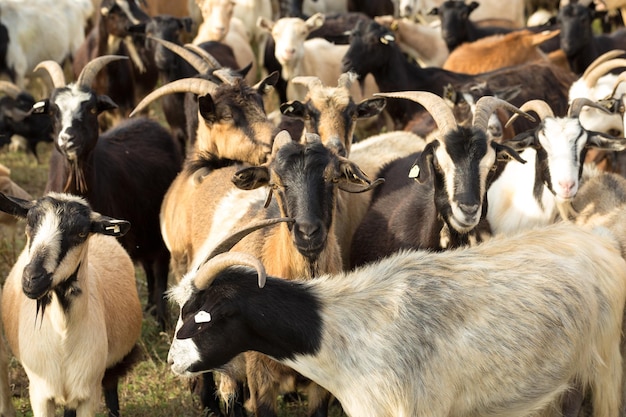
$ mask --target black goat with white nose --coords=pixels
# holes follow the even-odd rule
[[[62,70],[58,64],[48,61],[39,65],[50,73],[55,87],[50,97],[40,109],[50,114],[54,124],[54,149],[51,156],[49,175],[46,191],[67,192],[85,197],[95,210],[130,221],[134,226],[120,241],[135,262],[140,263],[145,271],[148,288],[148,307],[156,306],[156,316],[163,328],[167,325],[167,305],[163,297],[167,284],[169,269],[169,254],[160,232],[159,217],[161,202],[171,183],[182,167],[182,157],[179,146],[168,130],[157,122],[143,116],[122,122],[115,127],[101,134],[98,129],[98,115],[103,112],[115,108],[116,104],[107,96],[96,94],[90,86],[96,75],[106,64],[121,58],[116,56],[104,56],[91,61],[74,83],[66,86]]]
[[[72,409],[78,417],[94,416],[99,404],[102,385],[110,416],[119,416],[119,404],[117,392],[118,380],[138,357],[135,345],[140,335],[143,316],[135,282],[135,271],[130,257],[115,238],[124,235],[130,228],[129,222],[102,215],[92,210],[84,198],[60,193],[50,193],[37,200],[24,200],[0,194],[0,211],[26,219],[27,243],[6,280],[2,296],[2,315],[5,333],[11,350],[24,367],[30,383],[29,389],[31,406],[35,417],[52,417],[57,405],[65,406],[67,416]]]

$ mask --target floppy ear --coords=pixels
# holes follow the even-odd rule
[[[415,179],[418,182],[422,184],[430,180],[434,169],[433,162],[435,156],[434,153],[439,144],[439,142],[435,140],[427,144],[425,148],[417,158],[409,172],[408,176]]]
[[[626,149],[626,138],[616,137],[599,132],[587,131],[588,139],[586,147],[591,147],[600,149],[604,150],[617,151],[621,151]]]
[[[33,202],[15,197],[10,196],[0,193],[0,211],[23,219],[26,218],[29,209],[33,207]]]
[[[129,221],[115,219],[110,217],[101,215],[96,213],[92,218],[91,229],[92,232],[110,236],[119,237],[124,236],[130,229],[131,225]]]
[[[359,168],[357,164],[343,157],[339,157],[339,171],[338,186],[341,190],[352,193],[358,193],[370,190],[383,183],[385,179],[379,178],[372,182],[363,171]]]
[[[256,189],[262,186],[268,185],[270,176],[268,168],[265,166],[256,166],[254,167],[246,167],[236,172],[231,179],[235,186],[243,190],[249,190]]]
[[[105,111],[112,110],[118,108],[118,106],[109,96],[105,95],[98,95],[97,98],[97,106],[98,114],[103,112]]]
[[[386,103],[386,99],[383,97],[376,98],[366,99],[360,102],[357,106],[357,118],[361,119],[375,116],[381,113],[385,107]]]
[[[535,130],[531,130],[529,131],[523,132],[517,135],[513,138],[505,142],[504,145],[511,147],[514,151],[522,151],[528,148],[533,148],[537,149],[540,145],[537,140]]]
[[[509,161],[514,159],[521,163],[526,163],[526,161],[519,155],[517,151],[510,147],[499,143],[492,140],[491,145],[496,152],[496,161]]]
[[[301,102],[297,100],[295,100],[288,102],[280,104],[280,110],[283,115],[290,117],[298,118],[303,119],[306,115],[306,106]]]

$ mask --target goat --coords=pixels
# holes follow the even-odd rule
[[[35,98],[29,93],[10,82],[4,81],[0,81],[0,91],[8,94],[0,100],[0,135],[4,137],[2,142],[9,143],[15,135],[25,139],[26,143],[26,150],[34,156],[37,162],[39,162],[37,148],[38,142],[52,142],[52,125],[49,118],[32,112],[32,109],[36,102]]]
[[[60,63],[74,56],[85,37],[84,30],[87,20],[93,9],[91,0],[60,1],[16,2],[3,1],[1,5],[0,32],[4,35],[0,37],[0,50],[3,51],[0,58],[0,72],[7,75],[19,88],[24,89],[26,85],[25,77],[41,60],[53,60]]]
[[[563,220],[570,216],[566,209],[568,203],[578,192],[586,150],[592,147],[611,150],[622,150],[626,148],[626,140],[587,130],[581,126],[578,116],[583,106],[591,106],[602,107],[587,99],[577,99],[572,103],[567,117],[563,118],[554,117],[549,105],[543,101],[533,100],[521,106],[522,111],[535,111],[542,121],[535,130],[521,133],[506,144],[521,152],[520,156],[528,162],[522,166],[513,164],[507,165],[492,185],[487,193],[489,208],[487,214],[487,219],[494,234],[502,233],[506,234],[523,229],[546,225],[555,221],[559,214]]]
[[[619,29],[608,35],[594,35],[592,27],[592,22],[594,14],[594,10],[581,4],[572,2],[559,8],[557,17],[557,21],[561,28],[560,37],[560,46],[566,55],[572,71],[579,75],[583,73],[593,60],[605,52],[615,49],[626,50],[626,29]]]
[[[504,3],[497,0],[480,0],[480,7],[474,7],[474,11],[469,15],[472,21],[478,22],[495,19],[507,20],[512,23],[514,27],[520,28],[525,26],[525,21],[524,6],[527,1],[521,0],[514,0]],[[445,0],[398,0],[398,11],[397,15],[403,18],[422,20],[427,20],[432,17],[429,13],[432,9],[441,5]]]
[[[138,352],[135,347],[140,335],[143,316],[135,282],[135,271],[130,257],[114,237],[122,236],[128,231],[130,223],[96,213],[83,198],[59,193],[50,193],[37,200],[26,200],[0,195],[0,210],[27,220],[27,243],[6,280],[2,296],[2,316],[6,337],[13,353],[24,367],[30,383],[29,389],[31,406],[35,417],[53,416],[55,405],[64,405],[66,413],[73,409],[78,416],[94,416],[100,399],[100,384],[104,387],[105,398],[110,416],[119,416],[119,403],[117,393],[118,380],[137,357]]]
[[[472,42],[464,43],[451,52],[442,67],[447,70],[469,74],[477,74],[535,61],[549,59],[539,48],[540,44],[558,35],[559,31],[548,31],[537,33],[527,30],[520,30],[504,34],[487,36]]]
[[[426,107],[440,127],[439,137],[428,143],[423,151],[396,160],[383,167],[377,174],[386,179],[385,183],[374,192],[371,204],[354,234],[350,251],[350,263],[353,267],[377,260],[401,249],[414,248],[438,250],[466,245],[475,239],[479,241],[485,231],[483,220],[487,211],[486,194],[494,175],[497,162],[509,158],[524,162],[514,150],[488,139],[485,133],[489,117],[497,107],[503,107],[510,111],[519,112],[517,108],[504,101],[491,97],[484,97],[479,101],[472,127],[459,127],[450,108],[439,96],[426,92],[387,93],[387,96],[416,100]]]
[[[347,9],[350,12],[359,12],[363,13],[371,18],[375,18],[376,16],[393,15],[395,14],[394,0],[359,0],[361,1],[353,0],[348,0]]]
[[[522,417],[555,406],[570,387],[581,384],[591,395],[594,412],[603,415],[618,415],[622,381],[620,343],[625,296],[626,264],[610,235],[590,232],[574,225],[563,223],[505,238],[494,238],[474,247],[432,254],[426,251],[403,251],[372,264],[343,274],[322,276],[307,282],[267,278],[259,260],[233,253],[216,256],[196,271],[192,271],[169,293],[181,308],[176,332],[167,357],[173,373],[186,376],[221,367],[241,352],[255,350],[266,354],[328,388],[349,416],[484,415],[496,413]]]
[[[371,22],[367,25],[357,24],[351,35],[350,47],[343,58],[343,70],[355,72],[361,81],[367,74],[372,74],[381,92],[406,91],[427,91],[440,95],[449,84],[453,86],[485,82],[490,89],[499,90],[518,85],[525,86],[511,103],[518,106],[532,98],[540,98],[549,102],[557,115],[565,114],[567,107],[567,92],[575,76],[547,62],[540,62],[511,67],[476,75],[465,74],[447,71],[440,68],[422,68],[411,63],[404,57],[395,42],[393,34],[386,28],[375,22]],[[423,112],[423,107],[416,103],[409,101],[407,103],[390,101],[386,106],[387,111],[395,123],[396,129],[401,130],[418,113]],[[518,126],[516,121],[515,127],[521,131],[522,126]]]
[[[318,135],[308,135],[304,143],[292,141],[287,132],[283,132],[274,139],[272,156],[267,164],[243,168],[233,174],[234,185],[243,190],[261,189],[244,200],[242,193],[228,192],[217,204],[218,209],[210,213],[194,202],[197,219],[205,219],[196,225],[194,232],[200,239],[191,270],[214,249],[216,242],[228,232],[227,225],[234,222],[246,224],[253,219],[271,219],[279,216],[293,219],[293,223],[280,225],[268,232],[266,228],[249,236],[236,245],[234,249],[253,254],[265,260],[268,270],[285,279],[304,276],[310,279],[326,272],[339,272],[343,268],[340,249],[334,228],[336,219],[338,189],[350,192],[362,192],[376,186],[380,181],[371,182],[354,163],[338,155],[335,151],[324,146]],[[293,371],[273,363],[267,358],[252,353],[246,355],[248,385],[250,389],[251,407],[257,414],[262,411],[276,413],[276,400],[280,387],[294,377]],[[306,386],[309,396],[309,415],[326,414],[329,398],[319,386]],[[274,195],[275,203],[267,205],[266,201]],[[270,197],[266,198],[264,188],[270,188]],[[203,201],[210,196],[203,195],[196,198]],[[206,177],[205,182],[215,182]],[[215,199],[213,192],[209,198]],[[267,208],[262,210],[264,202]]]
[[[40,67],[48,71],[55,87],[49,99],[45,100],[40,108],[43,113],[49,113],[54,123],[55,146],[51,154],[48,180],[45,191],[63,191],[85,196],[94,209],[133,222],[134,228],[119,240],[133,260],[140,262],[145,272],[148,289],[148,309],[155,305],[157,319],[162,327],[167,327],[167,304],[163,297],[168,279],[169,254],[159,230],[159,212],[162,199],[171,183],[181,169],[182,159],[178,145],[167,129],[157,122],[144,117],[126,121],[99,136],[97,115],[116,106],[108,96],[97,95],[90,87],[99,70],[110,62],[124,57],[106,56],[94,59],[83,71],[76,82],[66,86],[62,69],[51,61],[41,62]],[[119,199],[120,190],[133,195],[135,199]]]

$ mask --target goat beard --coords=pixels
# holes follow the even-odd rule
[[[69,174],[65,185],[63,190],[65,193],[72,192],[73,190],[77,193],[82,195],[86,193],[88,188],[86,182],[83,170],[78,160],[71,160],[70,165]]]

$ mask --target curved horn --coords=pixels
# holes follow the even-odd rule
[[[199,46],[194,44],[184,44],[184,48],[195,53],[207,64],[212,68],[209,69],[217,69],[222,67],[221,63],[212,55],[210,53]]]
[[[52,81],[54,88],[61,88],[66,85],[65,76],[62,67],[55,61],[51,60],[47,60],[39,63],[34,69],[34,71],[41,69],[43,69],[47,71]]]
[[[304,85],[310,90],[314,88],[319,88],[323,86],[323,84],[319,77],[313,76],[295,76],[291,81],[292,83]]]
[[[487,132],[489,119],[494,111],[498,108],[503,108],[512,112],[518,115],[522,115],[529,120],[535,121],[534,117],[521,110],[507,101],[493,96],[481,96],[476,103],[472,126],[473,126]]]
[[[616,50],[611,50],[599,56],[591,63],[587,67],[583,73],[581,78],[585,80],[589,73],[600,64],[604,62],[618,57],[626,53],[626,51],[622,50],[614,49]]]
[[[281,130],[275,137],[273,141],[271,156],[275,156],[280,148],[285,144],[291,142],[292,140],[291,136],[287,130]]]
[[[205,74],[209,72],[212,68],[200,57],[193,52],[188,49],[177,44],[166,40],[149,35],[146,37],[158,43],[159,43],[171,51],[177,54],[191,65],[197,72],[201,74]]]
[[[125,60],[130,59],[126,56],[118,55],[105,55],[96,58],[88,62],[86,66],[82,70],[77,79],[76,85],[91,88],[91,85],[97,74],[101,69],[109,63],[114,61],[121,60]]]
[[[160,87],[150,93],[141,100],[129,115],[130,118],[144,109],[153,101],[167,94],[182,93],[190,92],[201,96],[214,93],[214,92],[218,86],[212,81],[200,78],[186,78],[184,79],[176,80]]]
[[[581,97],[582,98],[577,98],[572,101],[568,110],[568,117],[573,118],[578,118],[583,107],[587,106],[596,108],[601,110],[607,113],[611,113],[608,109],[600,104],[592,100],[587,98]]]
[[[214,280],[220,272],[229,267],[234,266],[249,266],[256,270],[258,277],[258,284],[261,289],[266,283],[266,274],[265,269],[260,260],[250,254],[237,252],[227,252],[218,255],[206,262],[198,271],[194,280],[195,287],[201,290],[207,288]]]
[[[457,124],[452,110],[441,97],[433,93],[422,91],[406,91],[404,92],[380,93],[375,93],[374,96],[377,96],[408,99],[416,102],[422,105],[431,115],[435,121],[440,131],[443,134],[457,127]]]
[[[535,99],[525,102],[519,109],[525,112],[533,111],[536,112],[541,121],[548,117],[554,117],[553,111],[548,103],[543,100],[539,99]],[[505,125],[505,128],[509,126],[518,118],[518,114],[514,114],[509,119]]]
[[[621,73],[620,73],[616,79],[611,93],[609,97],[605,97],[608,99],[615,98],[618,89],[620,84],[625,81],[626,81],[626,71],[625,71]]]
[[[626,67],[626,59],[622,58],[617,58],[602,63],[598,65],[591,71],[590,71],[585,79],[585,83],[588,88],[591,88],[595,86],[600,78],[616,68]]]
[[[284,217],[282,218],[274,218],[261,220],[245,226],[232,232],[231,234],[218,243],[211,253],[207,257],[208,260],[212,259],[218,255],[229,251],[241,240],[249,234],[257,230],[283,222],[293,223],[295,220],[291,218]]]
[[[0,81],[0,92],[3,92],[10,97],[14,99],[19,95],[22,91],[18,86],[11,82],[2,80],[4,81]]]

